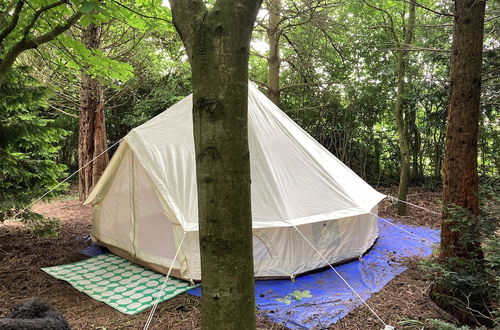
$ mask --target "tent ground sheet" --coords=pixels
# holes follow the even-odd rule
[[[173,278],[169,279],[164,289],[160,294],[160,288],[166,276],[152,271],[151,271],[110,253],[106,253],[92,258],[70,264],[44,268],[41,269],[54,277],[68,282],[76,289],[99,301],[103,302],[123,313],[132,315],[151,307],[156,299],[160,295],[160,301],[165,301],[193,288],[188,282]]]
[[[294,329],[325,328],[343,318],[351,311],[363,303],[360,300],[335,273],[331,268],[325,270],[297,277],[295,281],[285,280],[258,280],[255,284],[255,295],[257,307],[275,322],[285,324],[289,328]],[[439,242],[439,231],[422,227],[416,227],[395,223],[391,220],[379,219],[379,236],[372,248],[360,259],[335,266],[335,268],[348,283],[366,300],[374,293],[379,291],[393,278],[407,269],[402,263],[402,258],[416,256],[424,257],[432,254],[432,245]],[[202,287],[188,291],[192,294],[200,296]],[[396,224],[399,228],[391,224]]]

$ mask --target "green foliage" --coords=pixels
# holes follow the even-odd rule
[[[78,75],[83,68],[89,75],[96,78],[105,84],[113,84],[116,88],[118,82],[124,82],[130,79],[133,75],[133,69],[130,64],[115,60],[109,57],[100,49],[87,49],[84,44],[79,41],[69,37],[62,36],[58,39],[65,48],[72,51],[61,53],[61,57],[65,59],[65,63],[66,69],[72,70],[75,75]]]
[[[281,1],[286,18],[279,24],[282,31],[280,46],[282,62],[280,76],[280,85],[282,89],[281,108],[317,140],[362,177],[373,183],[398,183],[400,157],[397,142],[397,130],[393,117],[396,78],[395,71],[395,41],[392,31],[401,40],[404,32],[404,15],[408,5],[404,2],[384,2],[369,0],[329,7],[310,2]],[[405,112],[414,114],[415,120],[413,140],[416,161],[414,181],[421,182],[422,178],[436,176],[440,180],[443,155],[444,123],[446,115],[447,85],[439,82],[447,80],[449,58],[447,52],[410,52]],[[435,29],[423,26],[427,24],[446,24],[452,21],[448,17],[437,17],[418,7],[417,16],[416,46],[431,48],[448,48],[451,30]],[[267,80],[266,60],[267,52],[251,58],[251,79],[263,82]],[[257,30],[255,39],[263,39],[265,34]],[[373,6],[382,8],[377,10]]]
[[[164,111],[169,107],[191,93],[190,72],[189,64],[183,61],[185,55],[181,47],[181,43],[177,36],[169,33],[164,33],[143,43],[143,47],[135,51],[129,60],[135,67],[135,76],[125,84],[119,92],[109,96],[109,108],[106,114],[106,122],[109,141],[116,141],[124,136],[132,129]],[[146,64],[143,59],[147,59]]]
[[[474,217],[467,211],[459,207],[451,207],[446,210],[448,218],[444,221],[450,221],[455,231],[460,231],[459,244],[465,247],[468,255],[449,258],[444,260],[438,259],[428,261],[423,264],[429,271],[438,289],[434,294],[435,298],[445,305],[460,311],[471,323],[500,326],[500,312],[499,308],[500,294],[499,290],[500,284],[500,239],[498,235],[499,215],[497,203],[500,195],[497,182],[494,187],[488,186],[488,191],[484,197],[485,202],[480,216]]]
[[[72,171],[77,169],[76,146],[78,142],[79,84],[82,71],[101,82],[105,91],[105,105],[108,142],[112,143],[124,136],[132,128],[149,119],[190,92],[189,75],[189,66],[179,54],[183,54],[182,43],[170,24],[165,21],[170,19],[169,9],[161,6],[161,0],[102,2],[79,22],[79,26],[87,26],[92,23],[101,26],[100,49],[87,49],[80,40],[80,30],[76,28],[34,52],[27,52],[19,60],[34,68],[33,72],[39,80],[44,81],[53,92],[48,102],[54,119],[54,125],[70,132],[61,143],[60,161],[68,166]]]
[[[119,83],[124,83],[133,77],[134,69],[126,57],[120,56],[120,49],[135,48],[144,36],[159,31],[165,33],[173,30],[172,25],[167,22],[170,18],[170,12],[167,8],[162,6],[162,0],[144,1],[112,1],[102,2],[95,0],[83,2],[82,6],[89,14],[82,18],[81,25],[86,26],[92,23],[105,27],[108,38],[113,38],[112,43],[103,45],[106,50],[96,49],[88,50],[81,42],[70,37],[59,37],[61,44],[72,52],[62,52],[62,56],[67,60],[66,66],[74,70],[77,75],[82,69],[93,77],[99,80],[105,85],[111,85],[115,88],[120,88]],[[123,32],[131,29],[137,34]],[[127,38],[131,36],[134,38],[126,42]]]
[[[33,235],[40,238],[50,238],[57,239],[59,235],[60,225],[60,219],[50,217],[46,217],[42,215],[28,210],[28,211],[23,212],[21,216],[19,217],[20,221],[26,225]]]
[[[85,14],[89,14],[94,10],[98,9],[99,7],[99,1],[86,1],[82,2],[80,9],[81,12]]]
[[[53,120],[47,114],[47,89],[43,87],[29,75],[26,68],[17,68],[10,71],[4,84],[0,90],[0,222],[12,214],[12,210],[26,206],[35,198],[41,195],[48,189],[54,186],[65,174],[66,166],[57,163],[57,157],[59,150],[58,143],[69,133],[53,126]],[[61,191],[66,187],[62,184],[52,195]]]
[[[298,2],[281,0],[283,18],[279,23],[281,64],[280,72],[281,108],[318,141],[363,178],[374,184],[394,184],[399,181],[400,157],[397,142],[397,131],[393,114],[396,76],[395,72],[396,62],[395,52],[398,48],[395,38],[401,41],[405,30],[404,20],[408,10],[408,1],[352,1],[336,6],[322,5],[321,1]],[[412,50],[409,54],[404,108],[410,133],[411,169],[411,183],[434,188],[441,184],[444,154],[445,125],[448,102],[448,78],[453,20],[451,16],[441,16],[419,7],[415,10],[417,22]],[[494,177],[499,175],[499,152],[498,105],[498,74],[495,68],[498,64],[498,52],[484,52],[485,71],[489,72],[483,86],[479,147],[479,175]],[[250,60],[250,77],[263,87],[267,81],[268,51],[256,49]],[[436,2],[426,0],[418,4],[443,12],[452,13],[452,2]],[[486,23],[485,44],[494,49],[497,42],[494,37],[495,25],[491,20]],[[254,47],[266,40],[266,31],[258,26],[254,34]],[[495,17],[499,6],[488,2],[487,17]]]
[[[60,26],[66,23],[68,19],[78,8],[83,9],[82,3],[86,3],[78,0],[63,2],[58,5],[39,13],[36,19],[34,14],[43,8],[57,2],[52,0],[34,0],[24,4],[20,12],[18,21],[14,29],[7,35],[0,48],[0,59],[2,59],[11,48],[15,44],[24,38],[29,39],[42,35],[50,31],[56,26]],[[17,1],[0,1],[0,31],[10,23]]]
[[[312,296],[309,290],[299,291],[301,290],[295,290],[295,291],[289,294],[282,298],[278,298],[277,300],[278,302],[282,302],[288,305],[292,303],[292,299],[296,301],[301,301],[305,298],[309,298],[312,297]]]
[[[430,318],[423,321],[409,319],[405,319],[397,323],[404,329],[414,329],[423,330],[427,329],[444,330],[473,330],[468,326],[457,326],[454,324],[450,323],[437,319]],[[480,328],[474,328],[477,330],[487,329],[481,326]]]
[[[281,0],[285,18],[280,23],[281,35],[280,42],[281,64],[280,74],[281,108],[315,138],[362,177],[375,184],[392,184],[398,181],[400,164],[396,128],[392,113],[395,90],[395,43],[392,29],[400,40],[404,31],[404,15],[408,7],[406,1],[358,1],[332,5],[319,1],[295,1]],[[23,55],[20,60],[37,68],[37,76],[59,92],[51,101],[59,108],[74,115],[78,114],[78,90],[79,76],[82,70],[99,80],[106,88],[106,107],[112,107],[108,125],[111,137],[121,137],[126,130],[149,119],[181,96],[189,94],[189,72],[186,58],[178,54],[184,52],[172,24],[170,10],[162,5],[162,0],[119,1],[73,0],[43,14],[33,27],[30,36],[43,34],[56,24],[63,24],[75,9],[85,14],[79,21],[81,28],[94,23],[102,27],[101,50],[86,49],[80,41],[79,29],[74,28],[53,41]],[[412,170],[412,183],[434,187],[440,184],[443,164],[445,125],[447,108],[449,57],[452,23],[452,17],[438,15],[419,7],[414,42],[415,51],[410,52],[405,112],[410,114]],[[498,88],[498,52],[485,51],[479,143],[479,174],[495,178],[499,172]],[[36,9],[54,1],[37,0],[24,7],[17,28],[1,43],[0,59],[22,35]],[[267,80],[267,51],[250,58],[250,78],[264,84]],[[494,49],[497,42],[495,38],[496,19],[485,22],[485,48]],[[10,19],[15,2],[0,2],[0,30]],[[419,4],[444,12],[453,11],[451,3],[425,0]],[[266,42],[266,32],[257,24],[253,41]],[[494,17],[499,7],[495,2],[487,2],[487,17]],[[74,135],[67,138],[64,149],[71,150],[76,139]],[[76,128],[73,120],[66,120],[65,128],[73,132]]]

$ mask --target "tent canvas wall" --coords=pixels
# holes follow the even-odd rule
[[[322,267],[327,265],[292,226],[297,226],[324,256],[332,264],[361,256],[374,242],[378,234],[376,214],[378,202],[385,196],[377,192],[297,125],[250,82],[248,107],[250,160],[251,164],[254,260],[256,277],[288,277]],[[194,144],[192,122],[192,96],[190,95],[159,115],[133,130],[124,138],[103,175],[87,200],[94,208],[92,238],[115,253],[142,265],[166,273],[185,233],[185,238],[172,272],[173,276],[196,280],[201,279],[198,239],[197,196]]]

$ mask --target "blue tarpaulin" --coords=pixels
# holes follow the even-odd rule
[[[295,281],[287,280],[257,280],[255,284],[255,294],[257,307],[265,313],[269,318],[278,323],[285,323],[288,328],[296,329],[325,328],[343,318],[351,311],[362,304],[361,300],[353,293],[333,270],[329,269],[297,277]],[[379,291],[393,278],[407,269],[401,263],[401,259],[405,257],[417,256],[426,257],[432,253],[432,243],[439,243],[439,231],[422,227],[415,227],[396,223],[391,220],[379,219],[379,236],[372,248],[359,260],[351,261],[334,267],[348,283],[366,300],[374,293]],[[197,288],[188,292],[194,295],[201,296],[201,289]],[[399,228],[392,225],[388,222],[396,224]]]
[[[90,257],[93,257],[101,255],[105,253],[107,253],[110,251],[105,247],[101,246],[95,243],[91,243],[90,245],[80,251],[80,253],[81,253]]]

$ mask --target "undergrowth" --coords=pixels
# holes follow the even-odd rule
[[[440,259],[436,257],[423,263],[434,285],[431,296],[436,303],[448,311],[463,325],[476,326],[500,327],[500,312],[499,307],[500,289],[500,246],[499,215],[498,209],[500,193],[498,182],[493,181],[483,187],[481,199],[482,203],[481,213],[478,217],[473,215],[468,211],[456,206],[449,207],[446,211],[448,218],[444,221],[451,221],[454,230],[459,230],[461,234],[459,242],[466,250],[467,255]],[[458,328],[441,324],[436,329],[469,329],[466,327]]]

